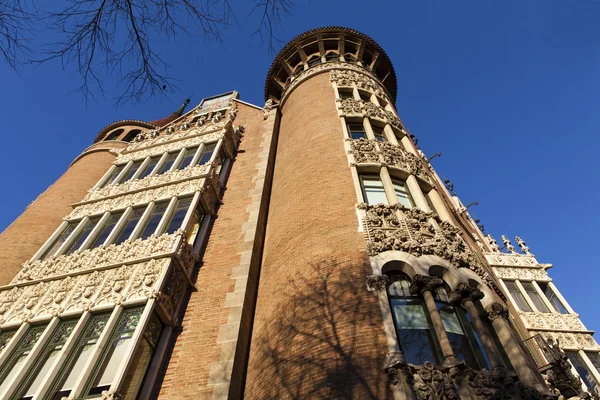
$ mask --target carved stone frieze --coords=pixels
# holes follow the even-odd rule
[[[321,64],[322,70],[331,69],[330,77],[330,81],[335,82],[338,86],[355,87],[366,90],[379,96],[384,98],[389,102],[388,96],[376,77],[371,73],[362,67],[345,63],[328,63],[324,64]],[[310,73],[310,68],[307,72],[305,73]]]
[[[204,177],[209,174],[212,164],[205,164],[203,165],[189,166],[183,169],[164,173],[158,175],[148,176],[142,179],[131,180],[117,185],[110,185],[99,189],[91,190],[88,193],[80,203],[84,203],[97,200],[108,197],[115,197],[130,192],[137,192],[187,180]]]
[[[459,398],[457,387],[460,380],[460,370],[455,367],[448,370],[443,370],[427,361],[424,365],[418,367],[414,366],[410,367],[413,383],[413,389],[418,400],[436,400],[440,399],[451,400],[458,400]]]
[[[99,214],[109,211],[123,209],[132,206],[146,204],[152,201],[167,199],[176,196],[180,196],[197,192],[214,191],[214,189],[207,186],[218,187],[218,179],[212,168],[208,176],[206,176],[172,184],[148,189],[139,192],[127,193],[117,197],[100,200],[92,203],[88,203],[76,206],[73,210],[64,220],[76,219],[81,217]],[[207,203],[208,207],[213,204]]]
[[[225,133],[222,128],[220,131],[206,134],[192,136],[176,141],[154,146],[140,150],[119,154],[113,164],[121,164],[133,160],[138,160],[143,159],[149,156],[160,155],[166,152],[170,152],[179,150],[185,147],[191,147],[196,146],[202,143],[210,143],[215,142],[225,137]]]
[[[362,138],[360,139],[352,140],[348,140],[351,148],[348,152],[353,155],[354,159],[357,164],[364,163],[381,163],[379,156],[379,152],[376,146],[376,141]]]
[[[339,109],[344,117],[365,117],[378,119],[391,125],[399,129],[403,129],[400,119],[392,112],[369,101],[350,99],[344,99],[340,101]]]
[[[190,285],[188,280],[185,276],[181,269],[174,266],[172,266],[164,283],[160,291],[160,295],[158,297],[158,301],[170,317],[174,319],[176,318],[176,314],[180,303],[187,289]]]
[[[515,280],[516,279],[521,280],[525,280],[548,281],[549,277],[547,273],[544,269],[530,268],[507,268],[491,267],[497,277],[501,279]]]
[[[528,329],[547,329],[561,331],[587,331],[577,315],[565,314],[530,312],[525,312],[519,311],[520,316]]]
[[[561,348],[582,349],[593,349],[600,350],[600,346],[595,341],[591,333],[560,332],[540,331],[530,330],[531,336],[538,334],[542,336],[547,341],[557,341],[560,345]]]
[[[139,239],[132,241],[127,240],[119,245],[112,244],[108,246],[74,252],[68,255],[53,256],[43,260],[38,260],[24,263],[21,270],[10,284],[15,284],[49,278],[55,276],[117,265],[134,262],[138,260],[152,257],[156,258],[169,256],[176,253],[185,234],[181,229],[172,234],[165,234],[158,236],[152,235],[145,240]],[[0,310],[2,301],[0,299]]]
[[[366,277],[366,279],[367,287],[369,291],[376,291],[385,290],[389,282],[389,278],[387,276],[383,275],[370,275]]]
[[[416,274],[413,278],[411,283],[409,287],[409,290],[412,295],[417,295],[421,294],[425,291],[434,292],[436,288],[440,287],[445,283],[441,278],[433,276],[429,276],[418,274]]]
[[[118,304],[126,300],[147,299],[157,295],[159,278],[167,269],[172,260],[168,258],[158,260],[154,259],[141,263],[120,266],[110,269],[105,269],[75,276],[62,277],[54,281],[36,283],[31,285],[9,288],[0,291],[0,324],[19,321],[26,321],[33,318],[58,315],[62,312],[87,309],[104,304]]]
[[[538,263],[534,256],[530,255],[511,254],[499,253],[490,253],[485,255],[486,259],[490,265],[495,266],[513,266],[534,267],[538,265]]]
[[[450,300],[453,302],[457,302],[472,301],[472,302],[480,300],[484,297],[484,293],[477,288],[472,287],[462,282],[460,282],[452,292],[450,295]]]
[[[428,182],[431,181],[429,176],[421,161],[418,157],[399,146],[394,145],[390,142],[379,143],[379,147],[384,159],[385,163],[391,166],[394,166],[404,170]]]

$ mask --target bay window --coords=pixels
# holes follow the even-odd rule
[[[538,311],[546,313],[549,313],[550,311],[542,299],[539,293],[535,289],[532,282],[522,282],[522,285],[527,295],[531,300],[535,306]]]
[[[557,295],[547,283],[540,283],[540,286],[546,297],[549,301],[556,312],[563,314],[569,314],[562,302]]]
[[[43,260],[47,258],[56,254],[60,247],[65,243],[68,238],[78,225],[80,221],[71,221],[66,225],[53,241],[42,254],[39,259]]]
[[[348,127],[348,132],[351,138],[355,140],[358,139],[367,139],[367,136],[366,131],[363,125],[361,124],[349,124]]]
[[[92,231],[97,225],[101,218],[102,217],[89,218],[83,227],[76,236],[72,239],[71,243],[68,248],[62,253],[67,255],[79,249],[83,243],[87,238]]]
[[[124,211],[120,211],[122,212],[111,213],[107,220],[96,235],[89,247],[90,249],[98,247],[104,243],[119,221],[123,215]]]
[[[202,165],[210,161],[212,157],[212,155],[216,147],[216,143],[212,143],[214,144],[208,144],[203,147],[202,152],[202,153],[197,164],[198,165]]]
[[[527,312],[532,312],[532,310],[524,296],[524,295],[516,285],[515,281],[504,281],[505,284],[512,298],[515,302],[517,307],[522,311]]]
[[[140,207],[138,208],[134,208],[130,213],[118,234],[113,242],[115,244],[120,244],[129,238],[142,217],[146,208],[147,207]]]

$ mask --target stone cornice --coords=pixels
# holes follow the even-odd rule
[[[578,332],[591,333],[591,331],[587,330],[580,320],[578,315],[551,313],[529,312],[518,311],[519,315],[527,328],[534,330],[544,330],[570,332]]]
[[[536,268],[510,267],[497,267],[493,266],[492,270],[497,277],[501,279],[507,279],[512,280],[517,279],[531,281],[529,280],[542,281],[551,281],[547,273],[544,269]]]
[[[493,266],[523,267],[536,267],[539,265],[536,259],[533,255],[517,254],[509,254],[496,252],[485,254],[485,257],[489,264]]]
[[[391,111],[385,109],[369,101],[350,99],[344,99],[339,101],[338,106],[338,111],[340,116],[349,117],[366,117],[378,120],[384,123],[388,123],[396,128],[404,130],[404,128],[399,118]]]

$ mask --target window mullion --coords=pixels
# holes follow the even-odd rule
[[[177,197],[172,197],[157,227],[154,234],[159,235],[163,233],[166,228],[167,225],[170,219],[171,214],[173,213],[176,206],[177,201]]]
[[[576,313],[571,307],[566,300],[562,295],[555,285],[554,285],[552,281],[547,282],[548,286],[556,297],[558,298],[560,302],[569,314],[576,314]]]
[[[417,207],[421,210],[428,212],[430,212],[429,206],[422,192],[419,184],[415,176],[411,174],[406,180],[407,189],[411,197],[414,201]]]
[[[382,182],[386,196],[389,205],[393,205],[399,203],[395,193],[392,181],[387,167],[383,166],[380,171],[380,178]]]
[[[193,158],[192,159],[189,165],[193,167],[194,166],[196,166],[202,154],[204,147],[205,149],[205,144],[203,143],[201,143],[198,147]]]
[[[146,376],[143,384],[139,391],[137,400],[150,400],[155,383],[162,366],[163,360],[165,356],[173,330],[172,326],[166,326],[162,332],[150,364],[146,373]]]
[[[363,118],[363,127],[365,130],[366,135],[369,140],[376,140],[371,124],[368,118]]]
[[[113,311],[102,333],[98,339],[97,345],[90,358],[85,365],[82,372],[75,383],[70,395],[71,398],[78,398],[83,396],[87,381],[89,380],[95,369],[96,365],[106,346],[107,346],[113,331],[116,327],[123,309],[121,306],[117,305]]]
[[[100,219],[96,225],[88,235],[88,236],[82,244],[80,248],[80,250],[85,250],[95,239],[98,233],[103,229],[104,225],[110,216],[110,212],[105,212]]]
[[[141,232],[145,227],[145,224],[151,216],[151,214],[156,206],[156,203],[153,201],[147,205],[145,210],[140,219],[137,223],[131,234],[128,239],[131,241],[135,240],[139,236]]]
[[[183,159],[185,155],[186,149],[185,147],[180,150],[178,155],[174,161],[170,169],[169,168],[169,172],[177,170]]]
[[[587,367],[588,371],[592,374],[598,385],[600,385],[600,373],[595,367],[592,362],[587,355],[584,350],[579,350],[578,353],[580,357],[584,363]]]
[[[109,391],[114,393],[118,393],[119,388],[122,384],[126,375],[126,372],[131,363],[131,360],[142,340],[143,334],[147,327],[155,307],[156,303],[156,299],[150,299],[147,304],[141,316],[131,340],[132,345],[131,345],[120,364],[116,374],[115,379],[112,383]]]
[[[504,292],[512,303],[515,309],[520,310],[520,308],[516,300],[512,295],[512,294],[506,285],[503,279],[498,279],[500,285],[504,291]]]
[[[401,146],[398,140],[394,131],[391,127],[390,124],[385,124],[385,125],[383,130],[386,137],[389,142],[396,146]]]
[[[54,232],[50,237],[34,255],[30,260],[36,260],[50,248],[62,233],[67,227],[69,223],[68,221],[63,221],[61,224]]]
[[[118,222],[115,225],[112,230],[112,231],[107,237],[103,245],[107,246],[108,245],[112,243],[116,238],[120,231],[128,221],[129,217],[133,211],[133,209],[130,205],[125,211]]]
[[[87,216],[82,219],[74,230],[68,237],[65,241],[58,249],[55,254],[55,255],[59,255],[63,253],[72,243],[79,234],[85,227],[91,218],[87,217]]]
[[[546,296],[544,292],[542,291],[540,287],[536,281],[531,281],[533,287],[536,292],[548,309],[549,313],[559,313],[555,308],[554,306]]]
[[[113,172],[117,167],[117,165],[112,165],[108,170],[96,184],[92,189],[92,190],[102,188],[100,187],[104,186],[110,182],[106,182]]]
[[[167,158],[168,158],[169,154],[168,152],[165,152],[160,158],[154,168],[148,176],[152,176],[157,174],[161,169],[163,164],[165,163]]]
[[[223,143],[223,139],[222,138],[217,141],[217,142],[210,159],[208,162],[209,163],[213,163],[215,160],[219,155],[220,154]]]
[[[108,182],[107,184],[118,184],[128,172],[129,170],[132,166],[134,162],[133,160],[132,160],[128,162],[123,169],[119,174],[112,182]]]
[[[18,388],[22,379],[27,375],[22,372],[30,369],[37,358],[54,332],[54,331],[60,322],[59,318],[54,317],[46,327],[44,331],[29,353],[19,372],[7,386],[4,393],[0,393],[0,398],[5,399],[10,397]]]
[[[30,326],[29,324],[25,323],[20,325],[17,331],[6,346],[3,351],[0,355],[0,365],[4,365],[7,360],[12,353],[18,345],[19,343],[26,333]]]
[[[528,305],[530,306],[531,310],[538,312],[543,312],[537,308],[534,303],[529,296],[529,295],[519,280],[516,280],[514,281],[517,287],[523,296]]]
[[[91,316],[91,312],[87,311],[82,314],[82,315],[76,325],[63,347],[59,356],[50,370],[47,378],[34,396],[35,399],[40,399],[44,398],[49,390],[51,390],[54,379],[58,376],[66,361],[69,355],[77,344],[81,335],[83,332]]]
[[[151,158],[152,157],[146,157],[142,163],[137,169],[137,170],[131,178],[130,180],[134,180],[138,178],[144,170],[149,163]]]

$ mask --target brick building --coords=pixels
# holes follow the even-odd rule
[[[151,122],[120,120],[100,130],[91,146],[0,235],[0,397],[4,399],[370,399],[457,399],[597,397],[600,392],[600,348],[547,275],[548,264],[540,264],[521,238],[515,238],[521,253],[503,236],[505,253],[489,235],[484,235],[455,194],[445,186],[402,123],[395,109],[396,75],[386,52],[370,37],[348,28],[330,27],[308,31],[289,42],[276,57],[266,78],[264,107],[245,103],[235,91],[205,98],[187,113],[182,108],[167,118]]]

